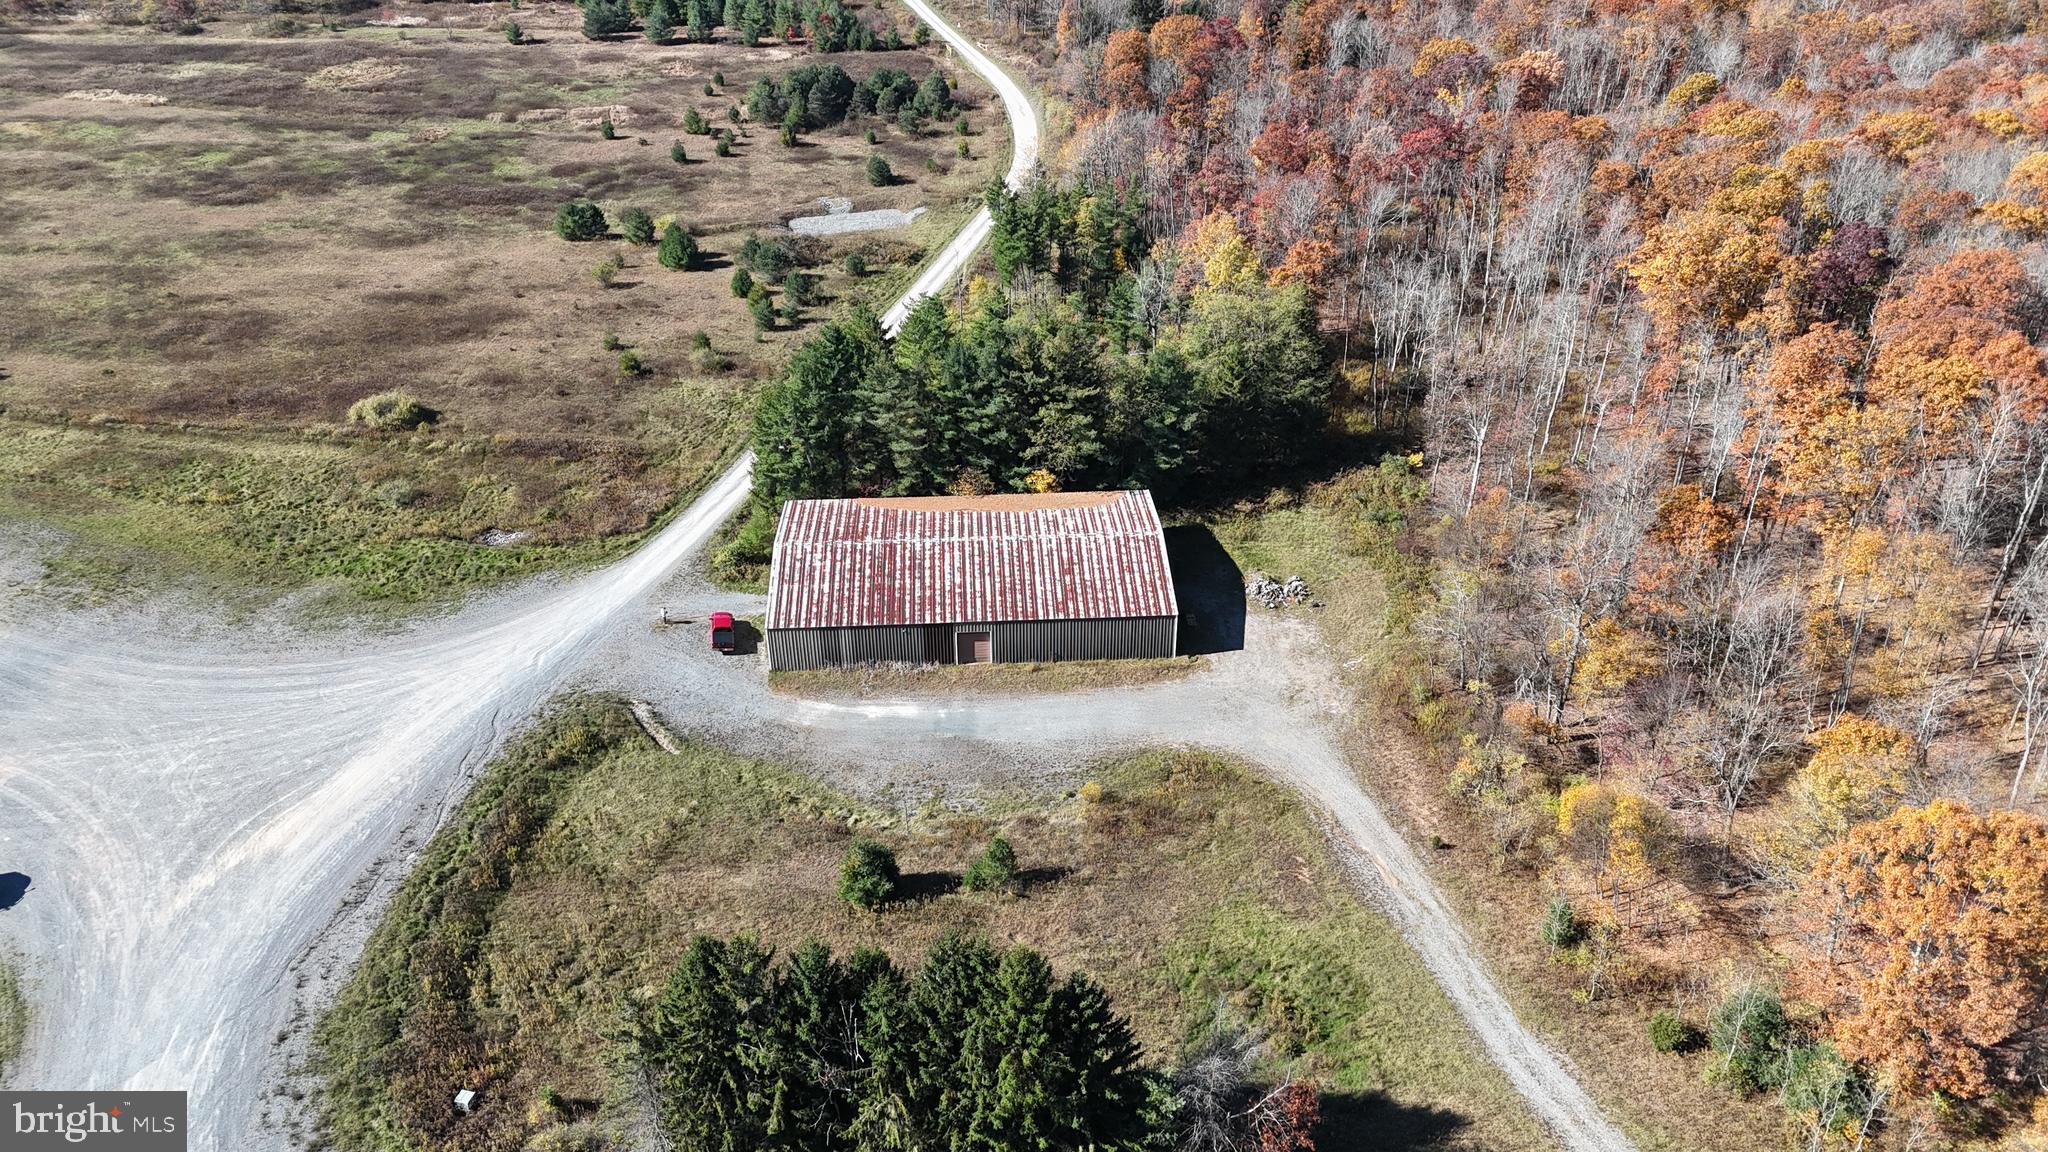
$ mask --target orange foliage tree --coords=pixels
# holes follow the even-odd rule
[[[1802,894],[1802,909],[1810,918],[1809,953],[1795,973],[1795,989],[1825,1010],[1828,1030],[1843,1056],[1879,1067],[1904,1093],[1937,1092],[1965,1099],[1985,1097],[2014,1074],[2017,1049],[2043,1021],[2043,982],[2048,976],[2048,827],[2032,815],[2007,810],[1981,816],[1961,804],[1944,800],[1855,826],[1841,842],[1823,850]]]

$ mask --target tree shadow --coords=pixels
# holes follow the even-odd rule
[[[20,872],[0,872],[0,911],[7,910],[19,903],[31,885],[31,876]]]
[[[958,891],[962,880],[962,873],[943,870],[906,873],[900,876],[892,902],[903,904],[916,903],[937,898]]]
[[[1181,615],[1179,651],[1186,656],[1241,650],[1244,646],[1246,608],[1242,572],[1210,530],[1202,525],[1186,525],[1165,529],[1165,540]]]
[[[1021,894],[1027,894],[1037,888],[1061,882],[1075,874],[1075,868],[1063,865],[1055,865],[1022,869],[1018,870],[1014,877],[1017,890]]]
[[[1426,1105],[1404,1105],[1377,1091],[1331,1092],[1321,1094],[1322,1114],[1313,1136],[1317,1152],[1419,1152],[1442,1147],[1446,1141],[1470,1125],[1470,1118],[1455,1112]]]

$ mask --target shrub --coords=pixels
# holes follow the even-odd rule
[[[838,893],[846,902],[871,910],[878,909],[893,897],[900,881],[900,873],[893,851],[872,839],[860,838],[850,844],[842,865]]]
[[[708,121],[698,109],[691,107],[684,112],[682,127],[687,134],[708,134],[711,130]]]
[[[744,299],[749,296],[754,286],[753,278],[745,267],[735,269],[730,281],[730,288],[733,295],[738,298]]]
[[[602,346],[605,351],[614,352],[621,350],[626,346],[615,333],[606,333],[602,339]]]
[[[594,278],[605,288],[610,288],[614,283],[617,273],[624,268],[624,259],[617,253],[613,253],[607,259],[596,266],[592,273]]]
[[[440,414],[403,390],[391,390],[371,395],[355,402],[347,411],[347,421],[380,430],[407,430],[433,423]]]
[[[794,305],[811,306],[819,302],[819,292],[821,281],[818,276],[802,272],[793,272],[785,278],[784,287],[787,302]]]
[[[1692,1051],[1698,1047],[1702,1038],[1698,1029],[1670,1010],[1658,1010],[1651,1018],[1648,1025],[1648,1032],[1653,1048],[1659,1053],[1682,1053]]]
[[[1791,1027],[1785,1016],[1778,991],[1766,985],[1750,985],[1729,996],[1716,1009],[1711,1018],[1708,1039],[1717,1056],[1705,1071],[1708,1079],[1743,1094],[1777,1088],[1784,1077],[1786,1049],[1791,1038]]]
[[[1539,936],[1544,943],[1553,949],[1569,948],[1581,942],[1585,936],[1585,926],[1577,917],[1570,903],[1566,898],[1560,896],[1552,899],[1547,908],[1539,929]]]
[[[766,287],[756,282],[748,294],[748,306],[758,332],[773,328],[776,314],[775,309]]]
[[[585,200],[576,200],[565,204],[559,209],[554,221],[554,231],[563,239],[575,242],[589,241],[603,238],[609,232],[609,226],[601,209],[596,205]]]
[[[508,43],[515,45],[523,44],[523,30],[517,22],[508,20],[505,25],[504,32]]]
[[[726,157],[731,156],[732,138],[729,134],[723,134],[717,137],[714,146],[714,151],[717,156]]]
[[[797,254],[789,245],[779,240],[766,240],[751,234],[742,244],[736,254],[736,262],[759,278],[773,284],[780,284],[797,265]]]
[[[609,140],[614,140],[618,138],[617,128],[608,113],[601,121],[599,127],[602,138]]]
[[[637,352],[631,349],[626,349],[619,352],[617,362],[620,375],[625,376],[637,376],[645,374],[647,370],[645,363]]]
[[[970,144],[967,139],[963,138],[957,141],[956,148],[956,155],[962,159],[966,159],[970,157]]]
[[[726,82],[722,71],[715,71],[713,77],[713,83],[721,88],[724,87]]]
[[[1093,779],[1083,783],[1078,790],[1077,796],[1084,804],[1091,805],[1099,804],[1104,798],[1105,792],[1101,784]]]
[[[691,338],[691,347],[697,351],[709,351],[712,347],[711,340],[707,332],[700,329],[693,331]]]
[[[870,128],[864,131],[864,139],[865,143],[871,146],[877,144],[877,136],[874,128]]]
[[[632,244],[644,246],[654,244],[656,239],[653,218],[644,210],[636,207],[628,209],[621,219],[620,231],[623,237]]]
[[[913,34],[913,42],[919,46],[927,45],[932,37],[932,31],[929,26],[922,22],[918,22]]]
[[[400,478],[396,478],[383,482],[373,488],[372,495],[377,501],[394,510],[409,508],[417,504],[426,497],[427,493],[410,481]]]
[[[794,147],[798,141],[798,134],[794,125],[786,121],[778,130],[778,142],[784,147]]]
[[[716,95],[716,89],[712,83],[706,83],[703,88],[703,95],[710,97]]]
[[[849,276],[857,278],[865,276],[868,271],[867,261],[863,253],[857,251],[848,253],[845,257],[843,263],[844,269]]]
[[[956,118],[954,125],[955,131],[958,136],[965,137],[970,134],[970,128],[968,119],[963,115]]]
[[[687,151],[682,140],[677,140],[672,143],[669,155],[672,161],[678,165],[685,165],[688,161]]]
[[[1016,879],[1016,857],[1013,849],[1005,838],[996,835],[990,842],[982,854],[971,863],[963,878],[963,888],[969,891],[981,892],[1012,889]]]
[[[697,241],[679,224],[671,222],[662,237],[657,257],[662,266],[671,270],[685,270],[694,266],[698,260],[699,252]]]
[[[881,187],[890,185],[894,179],[890,166],[885,158],[875,153],[868,158],[865,169],[867,179],[872,186]]]

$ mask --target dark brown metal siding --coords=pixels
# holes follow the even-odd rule
[[[994,663],[1125,658],[1162,658],[1176,655],[1177,616],[1094,620],[1043,621],[804,629],[769,629],[765,635],[771,669],[796,670],[874,663],[953,663],[956,659],[955,634],[968,631],[990,631]]]

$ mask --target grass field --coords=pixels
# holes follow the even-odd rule
[[[507,43],[504,3],[396,6],[427,27],[302,26],[290,37],[227,21],[188,37],[88,21],[25,25],[0,33],[0,339],[0,514],[40,518],[78,534],[58,572],[95,589],[161,569],[227,585],[329,582],[349,600],[413,601],[534,569],[603,555],[708,476],[739,442],[760,383],[814,323],[855,295],[882,299],[965,214],[1008,153],[994,97],[935,50],[831,55],[857,79],[878,67],[948,70],[967,109],[972,159],[958,159],[950,121],[916,133],[867,117],[780,146],[772,126],[744,125],[731,157],[680,126],[693,108],[721,127],[752,81],[816,58],[799,45],[589,43],[568,4],[522,5],[515,15],[534,44]],[[732,252],[749,233],[772,232],[828,195],[851,197],[856,209],[931,207],[911,228],[800,244],[823,277],[824,301],[757,340],[746,305],[728,291]],[[700,270],[672,272],[623,239],[568,244],[549,230],[556,207],[577,196],[595,199],[615,222],[628,206],[685,224],[707,254]],[[418,433],[370,432],[344,419],[356,399],[403,387],[442,415]],[[898,181],[871,188],[862,167],[873,151],[888,157]],[[615,252],[626,264],[609,288],[591,270]],[[858,248],[872,271],[857,281],[837,261]],[[637,352],[648,371],[622,374],[622,349]],[[873,16],[909,26],[908,16],[885,4]]]
[[[18,972],[11,958],[0,956],[0,1085],[6,1084],[10,1066],[19,1056],[25,1042],[28,1023],[28,1011],[20,988]]]
[[[484,1148],[629,1131],[640,1119],[617,1042],[624,1004],[656,989],[692,934],[753,932],[780,949],[815,936],[840,949],[870,943],[909,963],[945,930],[965,930],[1042,949],[1060,969],[1083,968],[1105,984],[1162,1066],[1221,1009],[1268,1030],[1277,1060],[1295,1060],[1328,1088],[1322,1149],[1534,1149],[1548,1146],[1396,931],[1357,900],[1292,794],[1204,756],[1162,751],[1104,765],[1072,795],[1028,791],[979,798],[972,811],[936,804],[908,817],[832,792],[788,768],[695,744],[677,758],[656,751],[616,702],[585,699],[561,707],[496,762],[402,889],[344,994],[318,1029],[328,1138],[343,1149],[401,1148],[409,1132],[442,1147]],[[837,865],[854,834],[877,836],[897,850],[910,898],[873,915],[836,898]],[[1014,842],[1028,884],[1022,896],[959,894],[959,872],[995,831]],[[457,1081],[479,1088],[484,1107],[473,1118],[450,1122],[444,1090]]]

